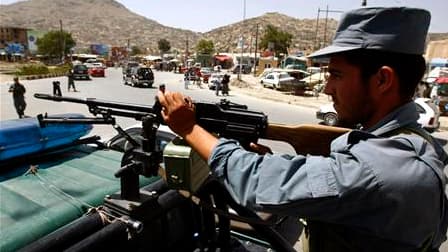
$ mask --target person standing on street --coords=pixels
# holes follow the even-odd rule
[[[79,92],[76,89],[74,81],[74,74],[73,70],[70,70],[67,76],[68,78],[68,91],[69,93],[71,88],[72,88],[74,92]]]
[[[25,87],[20,83],[18,77],[14,77],[13,80],[14,80],[14,84],[10,86],[9,90],[12,94],[15,108],[19,117],[19,118],[23,118],[25,116],[24,113],[26,106],[25,97],[24,95],[26,91]]]
[[[188,89],[188,87],[190,83],[190,72],[188,69],[186,72],[185,70],[184,77],[184,88],[187,89]]]
[[[216,96],[219,96],[219,91],[223,89],[222,88],[221,81],[223,80],[216,79],[215,81],[214,79],[215,88],[215,92]]]
[[[53,88],[53,95],[56,96],[62,96],[62,93],[60,87],[60,82],[58,81],[54,81],[52,82]]]
[[[225,73],[221,82],[222,84],[222,94],[223,96],[226,95],[228,96],[229,94],[229,89],[230,75],[226,74]]]
[[[446,189],[447,178],[443,171],[448,164],[448,155],[437,141],[417,123],[419,114],[413,100],[414,92],[425,71],[425,61],[423,57],[431,13],[422,9],[402,7],[357,9],[346,13],[341,19],[331,45],[308,56],[312,58],[321,57],[329,58],[329,74],[324,93],[331,96],[340,121],[346,126],[361,125],[356,129],[351,130],[332,141],[329,156],[313,155],[260,154],[243,149],[236,140],[215,137],[196,123],[194,105],[189,98],[179,93],[166,91],[158,94],[164,120],[171,129],[185,140],[209,164],[212,175],[222,183],[238,203],[249,208],[286,216],[305,218],[309,252],[335,251],[437,251],[446,239],[448,220],[448,203]],[[252,143],[253,150],[262,150],[264,146]]]

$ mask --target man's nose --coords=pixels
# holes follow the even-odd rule
[[[332,86],[330,81],[327,81],[324,87],[324,94],[328,95],[332,95],[333,93],[333,91]]]

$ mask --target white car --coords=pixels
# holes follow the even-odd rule
[[[261,78],[260,82],[263,86],[264,87],[271,87],[276,90],[279,89],[290,89],[290,87],[296,83],[296,79],[285,72],[272,72],[265,75],[265,76]]]
[[[210,90],[215,90],[216,88],[216,84],[221,82],[224,76],[224,73],[212,73],[210,77],[208,82],[208,86]]]
[[[417,122],[424,128],[430,132],[437,130],[440,126],[439,115],[440,113],[438,107],[428,98],[418,98],[414,100],[417,107],[417,111],[419,112],[419,118]],[[337,113],[334,108],[332,103],[330,104],[326,104],[321,106],[319,110],[315,113],[317,118],[323,120],[323,124],[331,126],[336,126],[338,123],[338,118]]]

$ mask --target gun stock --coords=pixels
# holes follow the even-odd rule
[[[272,140],[284,141],[292,145],[298,155],[299,154],[305,155],[307,154],[327,156],[330,152],[330,141],[351,130],[346,128],[327,126],[321,125],[305,124],[295,125],[273,124],[269,123],[264,138]]]

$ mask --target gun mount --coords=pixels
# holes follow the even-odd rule
[[[162,152],[155,141],[157,129],[163,122],[160,115],[161,111],[149,106],[134,104],[106,101],[93,98],[82,99],[42,94],[34,94],[36,98],[60,102],[69,102],[87,105],[89,110],[95,117],[87,118],[60,118],[43,115],[38,116],[39,122],[42,127],[49,123],[70,123],[111,124],[121,135],[125,137],[132,147],[124,153],[121,163],[121,168],[115,173],[115,177],[120,177],[121,187],[120,194],[105,196],[104,205],[117,215],[122,216],[133,226],[137,226],[136,230],[140,230],[142,225],[135,225],[134,220],[149,224],[147,228],[151,230],[154,219],[160,218],[161,213],[166,213],[184,203],[186,199],[175,190],[166,187],[166,183],[160,180],[156,183],[152,184],[149,190],[143,190],[139,188],[139,175],[150,177],[158,174],[159,167],[163,160]],[[247,209],[237,204],[226,190],[216,181],[207,179],[194,195],[200,198],[201,204],[189,205],[185,208],[179,209],[184,223],[190,236],[181,234],[186,240],[191,239],[187,244],[202,248],[207,247],[214,249],[218,247],[229,250],[230,238],[230,219],[236,219],[233,215],[226,214],[229,206],[238,213],[239,220],[243,220],[251,226],[257,235],[261,235],[273,248],[279,251],[293,251],[291,245],[274,229],[273,225],[261,220],[259,216]],[[196,114],[196,120],[203,128],[222,137],[236,139],[246,148],[250,142],[255,142],[260,138],[266,138],[276,140],[291,141],[291,133],[300,130],[300,134],[296,132],[294,136],[303,141],[293,140],[310,146],[314,144],[318,145],[315,149],[320,151],[330,144],[326,141],[347,131],[341,130],[332,131],[327,128],[320,127],[316,133],[316,127],[287,127],[280,125],[268,125],[267,117],[264,113],[248,110],[247,106],[236,104],[226,100],[215,103],[195,102]],[[142,122],[142,141],[137,141],[125,132],[115,121],[116,116],[133,118]],[[112,231],[123,233],[127,226],[110,224]],[[304,141],[314,133],[320,135],[313,141]],[[118,242],[112,237],[108,244],[113,249],[117,249],[112,245]],[[162,226],[166,226],[167,218],[161,221]],[[297,151],[305,145],[296,145]],[[216,223],[215,214],[218,214],[218,223]],[[126,235],[123,242],[129,242]],[[148,236],[141,240],[148,242]],[[163,243],[157,239],[153,239],[154,242]],[[86,239],[90,243],[96,239]],[[52,241],[60,239],[47,238]],[[194,251],[189,247],[184,249]],[[82,240],[80,244],[85,245]]]

